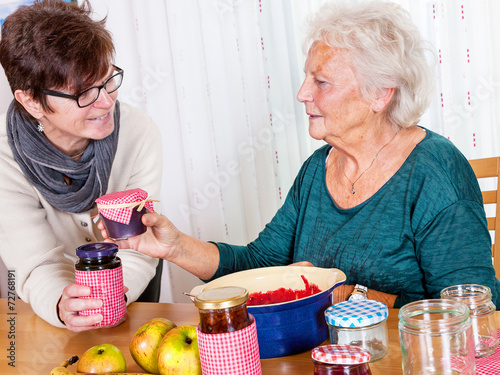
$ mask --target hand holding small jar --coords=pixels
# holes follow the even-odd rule
[[[217,246],[215,244],[202,241],[187,235],[179,231],[167,217],[153,212],[148,212],[142,216],[142,223],[147,227],[147,231],[140,235],[128,238],[124,240],[114,240],[109,236],[103,223],[99,221],[98,226],[107,242],[114,242],[121,248],[134,249],[149,256],[163,259],[176,264],[187,271],[202,279],[210,279],[215,273],[219,263],[219,254]]]

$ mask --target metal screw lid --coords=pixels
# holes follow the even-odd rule
[[[200,293],[194,298],[194,303],[199,309],[204,310],[222,309],[234,307],[242,304],[247,301],[249,294],[245,288],[239,287],[220,287],[207,290]]]

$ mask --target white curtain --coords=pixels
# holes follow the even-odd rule
[[[304,107],[295,98],[303,77],[302,26],[306,17],[326,0],[92,0],[93,7],[100,16],[108,15],[108,27],[113,33],[117,51],[116,64],[125,70],[125,80],[118,99],[140,107],[152,116],[162,131],[165,166],[161,200],[162,210],[180,230],[205,240],[245,244],[254,239],[282,204],[300,166],[320,143],[309,138]],[[423,125],[451,139],[469,159],[497,155],[500,147],[498,136],[500,88],[499,26],[496,21],[500,15],[500,2],[492,0],[400,0],[425,37],[435,45],[437,57],[435,96],[431,107],[422,120]],[[170,264],[165,273],[161,301],[187,302],[183,294],[201,281]]]

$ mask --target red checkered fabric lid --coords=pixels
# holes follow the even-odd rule
[[[89,310],[80,311],[78,315],[86,316],[96,314],[103,314],[103,320],[94,326],[101,327],[117,324],[124,316],[126,312],[126,305],[124,297],[124,290],[122,266],[112,269],[108,269],[96,271],[83,271],[75,270],[75,280],[77,284],[90,286],[92,295],[80,298],[94,298],[101,299],[103,303],[101,308]]]
[[[325,363],[336,364],[356,364],[365,363],[370,360],[370,352],[367,350],[357,346],[349,345],[325,345],[317,347],[312,350],[312,358],[317,361]]]
[[[154,213],[153,200],[149,199],[147,192],[141,189],[140,188],[124,191],[107,194],[96,199],[97,206],[99,214],[110,220],[128,225],[129,224],[133,209],[140,211],[145,207],[150,211]]]
[[[240,330],[232,332],[215,334],[207,334],[200,331],[199,326],[197,329],[197,334],[201,365],[203,375],[262,375],[256,325],[255,320],[252,324]]]

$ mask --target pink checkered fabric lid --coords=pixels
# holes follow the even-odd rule
[[[145,207],[150,211],[154,213],[153,200],[149,199],[147,192],[141,189],[138,188],[130,190],[107,194],[96,199],[97,206],[99,214],[110,220],[128,225],[129,224],[133,209],[140,211]]]
[[[262,375],[256,325],[255,320],[252,324],[240,330],[232,332],[215,334],[208,334],[201,332],[198,325],[197,332],[198,342],[202,371],[203,375]]]
[[[349,345],[323,345],[325,346],[320,346],[313,349],[311,354],[313,359],[320,362],[334,364],[344,364],[342,365],[367,363],[370,359],[370,352],[367,350],[357,346]]]
[[[500,374],[500,346],[497,346],[494,352],[489,356],[481,358],[476,358],[476,375],[496,375]],[[500,337],[500,328],[497,332],[497,337]],[[488,345],[492,345],[489,342]]]
[[[92,290],[91,295],[83,298],[95,298],[100,299],[104,302],[101,308],[89,310],[80,311],[78,315],[86,316],[101,313],[103,316],[103,320],[94,326],[101,327],[113,325],[119,322],[124,316],[126,312],[126,305],[124,297],[124,286],[123,282],[122,265],[116,268],[96,271],[85,271],[75,270],[75,279],[77,284],[89,286]]]

